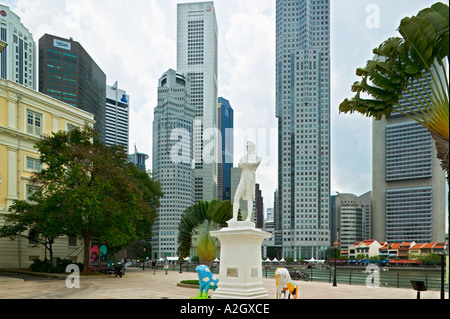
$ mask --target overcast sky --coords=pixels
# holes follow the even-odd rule
[[[159,77],[170,68],[176,69],[176,25],[177,3],[198,2],[186,0],[0,0],[21,18],[22,23],[30,30],[37,45],[39,38],[46,33],[78,41],[107,75],[107,84],[111,85],[118,81],[119,87],[130,95],[130,151],[136,145],[139,151],[151,155],[146,166],[151,169],[153,110],[157,103],[157,87]],[[273,193],[277,186],[277,159],[275,103],[275,0],[215,0],[214,4],[218,21],[219,41],[219,95],[229,100],[234,110],[235,132],[258,132],[258,153],[264,159],[257,173],[256,181],[260,183],[266,209],[273,206]],[[343,99],[353,96],[350,90],[351,85],[356,79],[355,70],[372,57],[372,49],[389,37],[398,35],[397,29],[402,17],[414,15],[423,8],[430,6],[437,1],[419,0],[331,0],[331,194],[347,192],[359,195],[371,190],[372,180],[371,120],[359,114],[347,115],[338,113],[338,106]],[[235,160],[235,165],[244,152],[244,145],[236,135]]]

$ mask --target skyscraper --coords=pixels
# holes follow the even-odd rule
[[[37,70],[36,53],[36,46],[32,35],[28,30],[21,22],[19,17],[6,6],[0,4],[0,40],[9,45],[0,52],[0,77],[25,86],[32,89],[36,90],[36,74]]]
[[[371,223],[373,238],[379,241],[398,242],[409,241],[424,242],[441,241],[445,239],[445,174],[436,155],[436,148],[429,131],[419,123],[404,115],[394,111],[389,118],[373,122],[373,138],[372,217]],[[424,90],[430,90],[429,84],[424,81],[423,86],[415,82],[416,89],[421,92],[422,96],[427,96]],[[408,101],[402,99],[401,103],[410,108],[415,108],[411,102],[416,102],[412,95],[407,94]]]
[[[371,230],[371,218],[372,212],[371,214],[372,202],[372,191],[369,191],[359,196],[358,198],[364,208],[363,213],[363,238],[365,239],[369,239],[373,238]]]
[[[153,258],[161,258],[167,256],[176,256],[178,232],[178,225],[185,209],[194,204],[194,174],[192,166],[193,154],[194,108],[191,104],[191,80],[183,74],[170,69],[159,78],[158,97],[158,104],[154,111],[153,134],[153,170],[154,178],[159,181],[164,197],[160,199],[160,206],[158,210],[158,216],[153,226],[152,249]]]
[[[276,211],[281,214],[283,238],[283,253],[285,257],[302,258],[321,258],[323,253],[330,244],[330,222],[329,218],[330,184],[330,9],[329,0],[276,0],[276,115],[278,119],[278,157],[279,161],[278,190],[280,208]]]
[[[224,200],[231,200],[231,169],[233,166],[233,154],[234,150],[233,145],[233,110],[228,100],[224,99],[223,97],[219,97],[219,105],[218,116],[219,128],[221,135],[221,160],[218,165],[218,197]]]
[[[195,110],[194,149],[195,171],[195,201],[204,200],[210,200],[218,197],[217,191],[218,171],[217,165],[219,154],[218,136],[218,110],[217,106],[218,100],[218,75],[217,23],[213,1],[205,2],[185,3],[177,5],[177,70],[185,74],[190,78],[192,87],[191,94],[191,102]]]
[[[39,91],[45,94],[86,111],[94,114],[96,123],[94,127],[100,134],[100,140],[105,143],[106,117],[106,75],[78,42],[51,35],[46,34],[39,39]]]
[[[116,81],[113,86],[107,85],[106,90],[106,99],[105,144],[108,145],[122,145],[128,154],[129,131],[129,102],[130,98],[125,91],[118,88],[118,82]]]
[[[128,154],[129,162],[130,162],[134,164],[141,169],[145,171],[147,170],[146,163],[145,164],[146,161],[149,157],[149,155],[144,153],[139,152],[135,144],[134,147],[134,153],[130,154]]]
[[[356,195],[348,193],[340,193],[335,198],[335,220],[337,232],[337,237],[336,239],[339,243],[340,249],[347,250],[349,246],[353,245],[354,243],[365,239],[363,236],[363,220],[364,207]]]
[[[255,188],[255,198],[254,202],[255,210],[255,220],[256,218],[255,227],[258,228],[263,228],[264,226],[265,219],[264,212],[264,204],[263,199],[262,192],[260,188],[260,184],[256,183]]]

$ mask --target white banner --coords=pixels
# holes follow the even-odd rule
[[[61,49],[69,50],[70,52],[71,48],[71,43],[69,42],[64,41],[56,39],[55,38],[53,42],[54,47],[63,48]]]

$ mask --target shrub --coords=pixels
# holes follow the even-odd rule
[[[199,280],[182,280],[181,283],[184,284],[195,285],[199,285]]]
[[[30,265],[30,269],[34,272],[55,273],[65,273],[65,272],[67,265],[72,264],[76,264],[80,269],[80,273],[83,269],[83,263],[72,262],[74,261],[67,259],[65,259],[57,258],[56,266],[54,266],[47,260],[34,259],[32,264]]]

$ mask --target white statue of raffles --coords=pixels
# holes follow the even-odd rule
[[[255,196],[255,179],[256,171],[262,159],[256,154],[256,147],[254,143],[249,141],[247,144],[247,154],[241,158],[238,165],[241,169],[241,174],[240,181],[236,190],[233,206],[233,218],[229,222],[235,223],[237,221],[240,199],[247,200],[248,216],[247,214],[246,222],[252,222],[253,205],[253,201]]]

